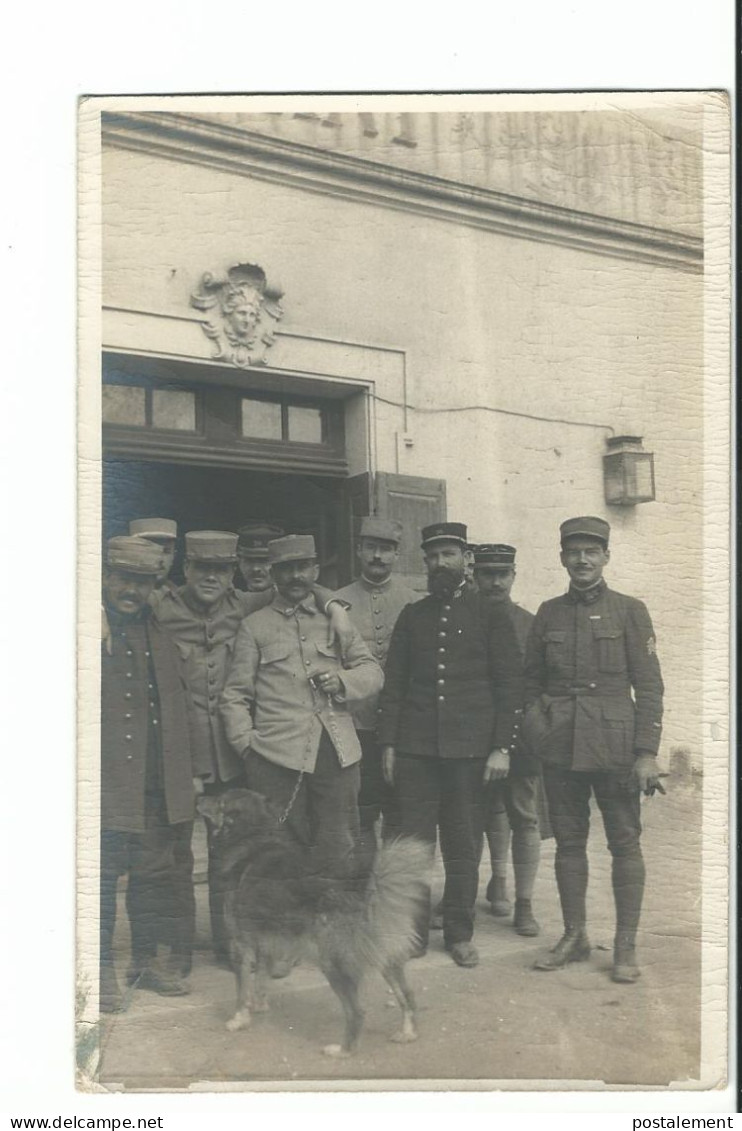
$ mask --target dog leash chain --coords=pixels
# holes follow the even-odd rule
[[[283,825],[286,821],[293,807],[301,787],[305,772],[303,768],[299,773],[291,796],[285,810],[278,818],[279,825]],[[312,743],[312,726],[310,721],[307,737],[307,741],[304,753],[304,763],[308,760]],[[316,701],[315,696],[315,691],[313,686],[310,682],[310,692],[312,697],[314,709],[313,714],[319,715],[319,709],[314,705]]]
[[[304,775],[304,770],[300,770],[299,774],[290,799],[285,810],[278,818],[278,824],[281,825],[285,823],[292,809],[300,789]]]

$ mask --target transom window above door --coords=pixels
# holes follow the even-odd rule
[[[345,446],[345,397],[302,396],[292,390],[236,387],[210,380],[179,380],[176,365],[148,364],[129,359],[104,358],[102,397],[103,446],[108,454],[147,459],[179,459],[191,463],[211,462],[216,466],[249,466],[345,475],[348,467]]]
[[[288,400],[275,401],[242,396],[241,401],[241,433],[243,437],[248,438],[296,443],[324,444],[326,431],[323,408],[294,403]]]

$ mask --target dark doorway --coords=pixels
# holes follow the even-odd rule
[[[346,479],[324,476],[216,468],[148,461],[105,459],[103,467],[103,538],[128,532],[128,521],[135,517],[167,517],[176,520],[181,535],[190,530],[205,529],[237,530],[239,526],[254,520],[267,520],[281,526],[289,533],[312,533],[315,538],[321,569],[321,582],[331,588],[346,584],[352,578],[350,509]],[[182,538],[173,573],[175,583],[182,582]]]

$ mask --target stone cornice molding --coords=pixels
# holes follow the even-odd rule
[[[703,240],[666,229],[646,226],[530,200],[316,148],[181,113],[137,112],[122,114],[102,113],[101,126],[104,144],[290,185],[314,192],[409,211],[518,238],[556,244],[600,255],[637,261],[699,275],[703,270]]]

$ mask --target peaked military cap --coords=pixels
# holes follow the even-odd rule
[[[268,542],[282,537],[285,532],[282,527],[265,522],[256,522],[245,525],[238,530],[238,552],[240,557],[266,560],[268,556]]]
[[[142,518],[131,520],[129,524],[129,535],[143,537],[151,540],[172,541],[177,540],[177,525],[174,520],[163,518]]]
[[[269,560],[271,565],[283,562],[310,559],[316,559],[315,541],[313,535],[304,535],[290,534],[278,539],[273,540],[268,544]]]
[[[155,577],[162,569],[164,564],[162,552],[159,546],[155,543],[136,536],[118,536],[110,539],[107,544],[106,551],[106,562],[109,568],[127,572]]]
[[[608,545],[610,533],[610,524],[605,520],[596,516],[581,516],[565,520],[560,527],[560,537],[562,546],[568,538],[577,536],[594,538]]]
[[[467,549],[467,530],[466,525],[454,522],[440,522],[426,526],[422,530],[422,548],[432,543],[440,541],[455,541]]]
[[[367,516],[362,519],[360,537],[374,538],[392,542],[398,545],[401,541],[403,530],[402,524],[396,520],[374,516]]]
[[[514,547],[506,544],[480,544],[474,548],[474,567],[484,567],[508,569],[513,568],[515,561],[516,551]]]
[[[238,535],[232,532],[203,530],[187,532],[185,536],[186,558],[191,561],[221,564],[236,563]]]

